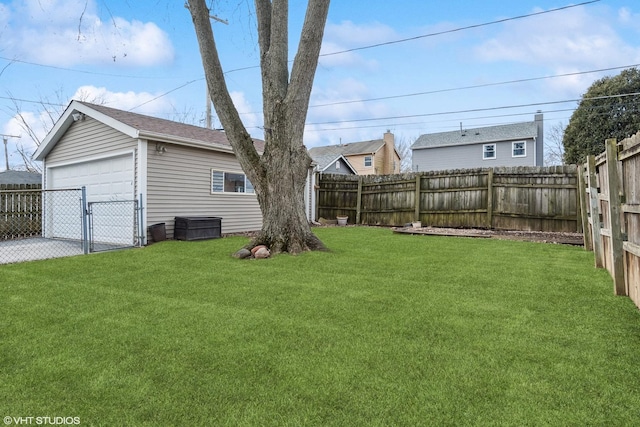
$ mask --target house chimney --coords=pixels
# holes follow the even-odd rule
[[[384,167],[383,174],[392,174],[401,172],[399,171],[400,164],[396,161],[395,148],[395,141],[394,134],[388,130],[384,133],[383,140],[385,145],[384,146],[385,157],[384,162]]]

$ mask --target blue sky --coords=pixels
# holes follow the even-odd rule
[[[531,120],[538,109],[544,113],[546,129],[568,120],[581,94],[598,78],[619,73],[622,67],[640,64],[640,5],[631,0],[603,0],[548,13],[540,13],[581,3],[538,0],[516,2],[452,0],[445,3],[420,0],[352,2],[332,1],[323,44],[323,55],[358,48],[346,53],[322,56],[317,72],[308,116],[305,143],[308,147],[381,138],[386,129],[395,133],[397,139],[410,143],[422,134],[467,128]],[[180,121],[204,124],[205,98],[204,75],[190,16],[182,1],[168,0],[23,0],[0,2],[0,133],[22,135],[22,139],[9,139],[10,162],[16,165],[21,163],[14,144],[33,150],[34,143],[14,119],[19,110],[40,138],[72,98],[94,101],[118,108]],[[226,0],[213,3],[212,13],[227,20],[230,24],[213,23],[229,88],[250,134],[262,138],[261,91],[252,0]],[[292,1],[290,7],[291,55],[292,59],[307,2]],[[44,114],[40,100],[48,103],[50,112]],[[383,46],[357,49],[378,44]]]

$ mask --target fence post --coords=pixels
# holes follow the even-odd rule
[[[487,225],[488,229],[493,229],[493,189],[494,169],[490,168],[488,171],[487,186]]]
[[[146,236],[144,224],[144,216],[143,209],[144,211],[143,199],[143,195],[144,194],[140,193],[139,198],[139,202],[138,209],[139,213],[138,226],[139,242],[138,246],[144,246],[146,243]]]
[[[356,203],[356,215],[355,224],[360,224],[361,218],[361,212],[362,190],[362,182],[363,176],[358,176],[357,198]]]
[[[622,232],[620,214],[621,210],[619,177],[618,170],[618,161],[617,140],[614,138],[605,140],[608,177],[609,214],[611,238],[612,262],[612,275],[614,282],[614,289],[615,295],[627,296],[627,294],[624,277],[624,258]]]
[[[593,247],[596,267],[601,268],[604,266],[603,261],[603,249],[601,235],[601,225],[599,204],[598,195],[597,180],[595,164],[595,156],[591,155],[588,158],[587,167],[590,207],[590,211]]]
[[[585,171],[585,164],[577,165],[578,179],[578,190],[579,212],[582,225],[584,248],[589,251],[593,250],[592,236],[588,220],[588,204],[586,200],[586,196],[585,179],[584,175]]]
[[[421,183],[421,176],[418,172],[416,175],[415,182],[415,190],[414,217],[414,221],[421,221],[420,215]]]
[[[81,198],[82,220],[82,238],[83,242],[82,243],[83,253],[88,255],[89,251],[89,245],[87,216],[88,214],[87,209],[87,205],[86,188],[84,185],[81,190]]]

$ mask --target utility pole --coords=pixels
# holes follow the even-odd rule
[[[10,135],[6,134],[0,134],[0,136],[2,136],[4,144],[5,157],[6,163],[6,171],[10,170],[9,163],[8,150],[7,145],[8,147],[8,138],[21,138],[21,136]]]
[[[206,111],[206,129],[212,129],[212,111],[211,107],[212,101],[210,95],[208,83],[206,85],[206,104],[207,102]],[[215,21],[228,25],[228,21],[220,18],[214,15],[209,15],[209,18]]]
[[[212,101],[210,96],[209,87],[206,83],[206,129],[212,129],[212,111],[211,107]],[[222,24],[229,25],[228,20],[224,19],[210,13],[209,18],[217,22],[224,23]],[[189,9],[188,2],[185,2],[184,7]]]

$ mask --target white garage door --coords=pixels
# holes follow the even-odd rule
[[[134,179],[133,154],[119,156],[62,166],[49,168],[47,188],[52,189],[80,188],[84,185],[87,189],[87,198],[89,202],[111,200],[134,200]]]
[[[115,203],[119,201],[130,201],[134,199],[134,167],[132,154],[119,156],[48,168],[47,173],[47,189],[54,190],[86,187],[87,202],[114,202],[103,204],[95,204],[95,212],[91,219],[93,237],[104,243],[128,244],[134,235],[135,214],[133,204]],[[75,239],[82,226],[82,217],[75,208],[77,200],[69,200],[56,192],[52,192],[48,197],[53,201],[44,208],[50,212],[46,215],[45,230],[47,237]]]

